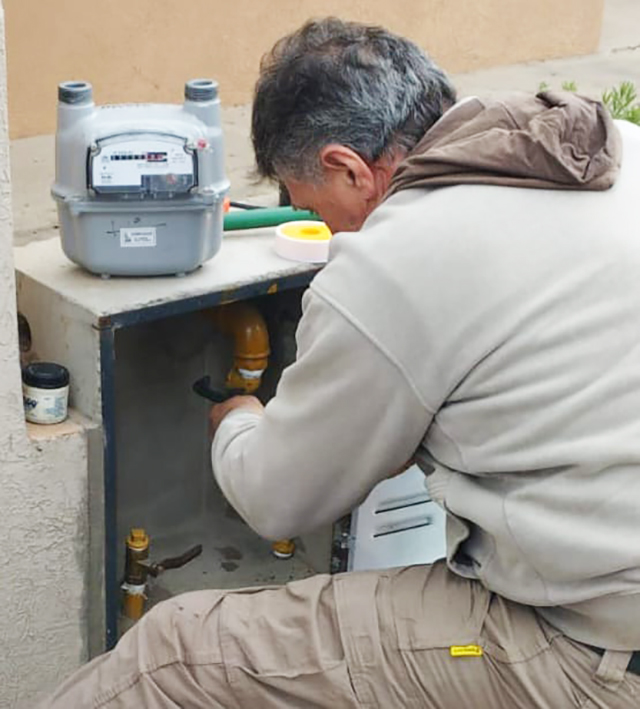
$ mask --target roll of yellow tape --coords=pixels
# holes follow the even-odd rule
[[[324,222],[316,221],[299,221],[295,222],[288,222],[280,225],[276,228],[275,249],[280,256],[289,260],[311,263],[325,263],[328,259],[330,242],[332,233]]]

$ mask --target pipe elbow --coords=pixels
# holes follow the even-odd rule
[[[222,332],[233,337],[234,345],[234,365],[227,378],[227,387],[234,389],[241,389],[248,393],[256,391],[260,385],[262,374],[267,367],[270,351],[268,330],[264,318],[256,307],[242,302],[238,302],[221,306],[212,311],[211,317],[217,328]]]

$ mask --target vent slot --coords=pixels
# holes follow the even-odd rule
[[[422,528],[432,526],[433,520],[431,516],[427,516],[425,517],[415,518],[407,520],[403,520],[395,523],[381,526],[373,533],[373,538],[378,538]]]
[[[390,498],[383,501],[379,504],[375,510],[375,514],[380,514],[393,511],[411,508],[429,503],[431,499],[428,494],[426,492],[415,495],[416,494],[400,497]]]

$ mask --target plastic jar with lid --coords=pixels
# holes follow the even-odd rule
[[[27,421],[38,424],[55,424],[64,421],[68,414],[69,372],[64,366],[50,362],[34,362],[24,367],[22,372],[23,392],[23,399]]]

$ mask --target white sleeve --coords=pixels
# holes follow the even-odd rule
[[[241,409],[233,411],[222,422],[211,445],[214,474],[225,496],[250,526],[259,534],[270,539],[289,538],[334,521],[360,503],[375,485],[395,471],[413,455],[433,418],[400,370],[355,326],[311,288],[304,297],[304,313],[298,328],[298,360],[284,371],[276,394],[262,415]]]

